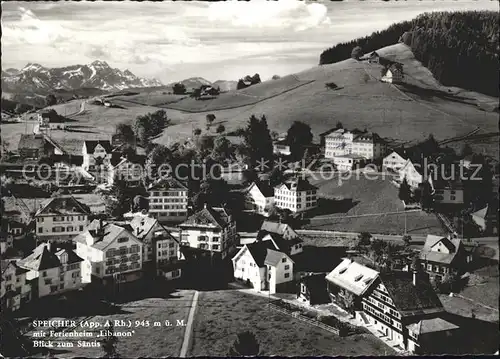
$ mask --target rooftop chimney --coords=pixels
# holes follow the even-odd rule
[[[207,207],[207,203],[205,201],[204,205],[204,209],[208,208]]]
[[[418,273],[416,269],[414,269],[413,272],[413,286],[416,286],[417,284],[417,279]]]

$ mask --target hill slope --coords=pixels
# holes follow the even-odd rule
[[[188,97],[157,93],[144,95],[141,107],[141,96],[116,96],[113,101],[126,109],[117,109],[89,106],[85,107],[86,112],[74,117],[81,126],[96,126],[102,134],[112,134],[116,123],[125,121],[132,122],[138,114],[150,112],[159,107],[166,109],[173,125],[154,141],[169,144],[190,137],[194,128],[205,130],[206,113],[216,114],[214,129],[222,122],[228,132],[245,126],[251,114],[266,115],[270,130],[284,132],[296,119],[308,123],[316,135],[334,126],[339,120],[348,128],[356,127],[377,132],[383,137],[408,141],[415,141],[433,134],[439,140],[461,135],[480,127],[482,133],[498,132],[498,114],[490,111],[498,103],[497,99],[456,88],[444,88],[421,63],[417,61],[408,46],[401,43],[378,50],[385,56],[403,63],[408,86],[396,86],[380,82],[381,65],[351,59],[314,68],[276,80],[268,81],[241,90],[224,93],[212,100],[197,101]],[[488,151],[498,156],[497,139],[493,137],[494,143],[482,143]],[[324,85],[330,82],[337,84],[338,90],[330,90]],[[17,128],[10,124],[9,131],[24,131],[24,124]],[[70,135],[61,131],[61,137]],[[86,135],[79,133],[80,138]]]

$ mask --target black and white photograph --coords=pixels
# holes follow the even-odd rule
[[[500,340],[499,317],[499,46],[500,1],[496,0],[229,0],[225,1],[1,1],[1,146],[0,163],[1,227],[0,358],[337,357],[499,355]]]

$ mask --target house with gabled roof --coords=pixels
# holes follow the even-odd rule
[[[299,279],[297,289],[297,298],[302,301],[310,305],[329,304],[331,301],[327,288],[327,283],[325,278],[325,274],[314,273],[304,276]]]
[[[31,286],[30,282],[26,280],[26,274],[29,270],[19,267],[15,260],[3,261],[2,259],[1,264],[2,264],[1,269],[2,278],[1,282],[0,299],[2,311],[4,310],[15,311],[21,308],[25,304],[31,300]]]
[[[155,218],[157,218],[160,223],[179,223],[185,221],[188,215],[188,188],[181,182],[173,177],[164,177],[149,186],[147,190],[149,194],[149,214]]]
[[[175,279],[180,277],[181,273],[181,263],[179,263],[179,241],[173,236],[169,230],[159,223],[157,219],[146,216],[135,216],[129,223],[133,234],[142,242],[143,246],[142,254],[143,260],[143,270],[152,269],[158,274],[168,279]]]
[[[408,159],[408,155],[406,151],[402,148],[395,149],[383,159],[382,168],[386,171],[398,172],[400,170],[404,167]]]
[[[430,348],[426,348],[422,341],[423,337],[420,330],[424,326],[426,335],[437,341],[443,331],[449,334],[457,328],[456,324],[448,322],[448,317],[440,300],[429,282],[428,276],[417,271],[410,272],[398,271],[391,272],[381,272],[372,284],[364,294],[362,300],[362,312],[357,313],[358,319],[365,321],[365,326],[370,326],[394,346],[402,350],[417,353],[425,353]]]
[[[277,233],[269,232],[264,230],[260,230],[257,235],[257,240],[268,241],[273,241],[279,249],[288,255],[293,256],[297,254],[302,253],[303,249],[303,241],[299,236],[295,237],[286,239],[283,235]]]
[[[31,254],[17,262],[18,266],[27,270],[26,279],[31,282],[32,288],[32,298],[39,298],[49,295],[53,295],[72,290],[78,289],[82,287],[82,280],[81,276],[83,259],[71,249],[61,249],[50,243],[42,243],[35,248]]]
[[[251,184],[246,191],[245,200],[245,205],[246,209],[267,217],[269,216],[269,211],[274,203],[274,189],[270,186],[268,182],[264,181],[256,181]]]
[[[418,188],[420,184],[424,182],[426,179],[425,177],[429,177],[427,179],[430,179],[430,176],[425,176],[425,172],[421,165],[417,163],[413,163],[411,160],[407,160],[405,164],[399,171],[399,181],[401,184],[406,177],[408,185],[414,190]]]
[[[253,243],[244,245],[236,254],[232,259],[234,272],[234,278],[249,282],[256,291],[268,291],[272,294],[278,292],[286,290],[293,281],[293,260],[287,255],[279,249],[273,241],[261,241],[259,240]]]
[[[390,65],[386,65],[383,70],[382,75],[381,81],[383,82],[392,83],[402,83],[404,79],[403,65],[400,63],[391,63]]]
[[[428,235],[419,256],[421,264],[426,272],[430,275],[439,279],[443,279],[444,275],[456,273],[460,274],[465,272],[466,270],[467,263],[471,261],[471,255],[467,252],[461,239],[452,237],[451,236],[447,237],[432,235]]]
[[[488,234],[498,234],[498,201],[493,201],[487,204],[482,208],[476,211],[471,214],[472,219],[478,226],[483,233]]]
[[[64,195],[48,199],[41,203],[34,217],[36,224],[36,235],[41,238],[50,239],[69,239],[82,232],[88,223],[88,219],[91,212],[89,207],[70,195]]]
[[[112,155],[112,148],[110,140],[85,140],[82,147],[82,153],[83,159],[82,168],[86,171],[95,172],[99,166],[109,167]]]
[[[197,248],[214,254],[223,259],[234,252],[238,236],[236,230],[236,224],[232,217],[224,208],[210,207],[205,204],[204,208],[190,216],[188,219],[179,225],[180,231],[181,245],[185,245],[193,248]]]

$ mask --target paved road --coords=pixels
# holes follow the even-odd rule
[[[192,330],[194,315],[196,309],[198,298],[199,292],[195,291],[192,301],[190,311],[188,316],[188,320],[187,324],[185,328],[184,337],[179,357],[185,357],[187,356],[187,352],[189,348],[189,345],[192,334]]]

